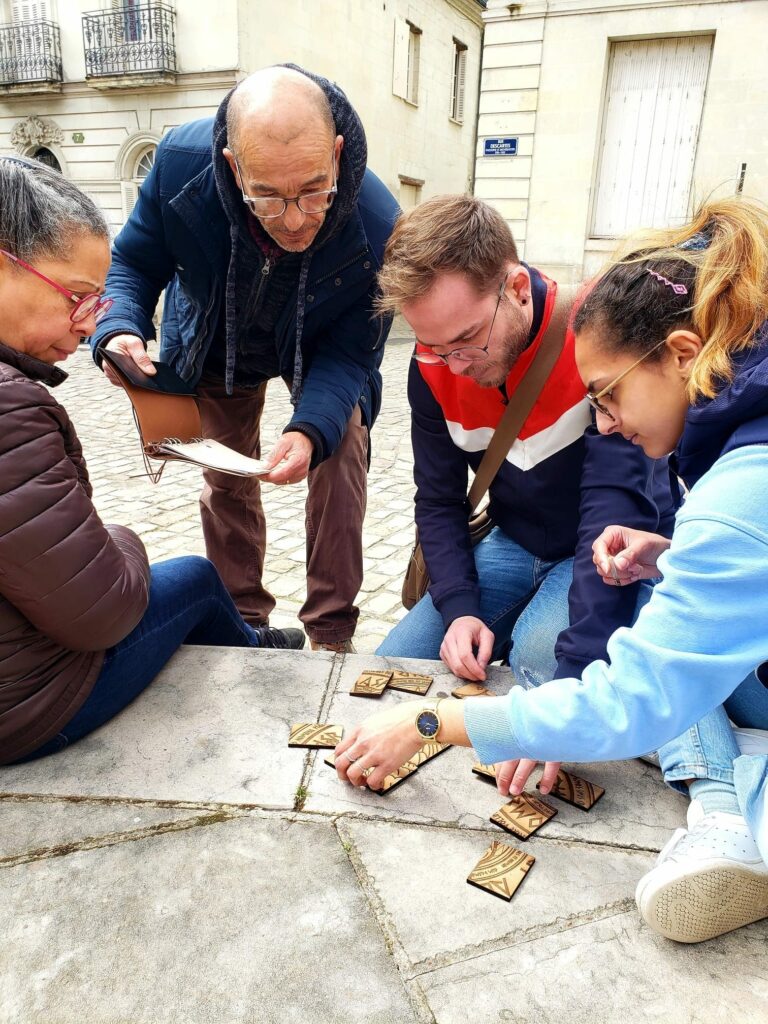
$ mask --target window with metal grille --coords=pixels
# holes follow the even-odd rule
[[[639,227],[661,227],[678,225],[687,219],[697,143],[713,42],[713,36],[689,36],[614,42],[611,47],[592,219],[592,237],[616,237]]]
[[[454,38],[453,43],[453,63],[452,90],[450,118],[459,123],[463,123],[464,115],[466,71],[467,46],[458,40]]]

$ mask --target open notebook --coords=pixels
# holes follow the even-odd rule
[[[267,463],[244,455],[214,440],[203,438],[201,421],[194,391],[166,364],[154,362],[157,373],[154,377],[143,374],[130,357],[107,349],[102,349],[100,353],[116,371],[122,385],[132,403],[134,416],[139,432],[147,473],[154,482],[158,482],[165,464],[168,460],[179,460],[193,463],[202,467],[240,476],[259,476],[270,472]],[[161,465],[152,465],[149,460],[154,460]]]

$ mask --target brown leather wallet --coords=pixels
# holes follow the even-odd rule
[[[102,350],[101,355],[113,368],[132,405],[135,420],[139,434],[147,473],[154,482],[158,482],[164,466],[152,467],[147,457],[164,462],[178,457],[171,453],[160,451],[157,446],[170,439],[186,443],[202,439],[202,427],[198,406],[193,392],[166,364],[156,363],[160,380],[142,373],[130,357],[110,350]],[[177,393],[170,392],[162,386],[170,386],[177,389]]]

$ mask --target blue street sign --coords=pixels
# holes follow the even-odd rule
[[[512,156],[517,155],[518,147],[518,137],[507,137],[503,138],[488,138],[484,140],[484,156]]]

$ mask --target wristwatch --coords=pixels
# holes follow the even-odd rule
[[[434,708],[426,708],[421,710],[417,715],[415,722],[417,731],[422,738],[426,741],[435,740],[441,726],[441,720],[437,712],[437,708],[442,697],[435,702]]]

